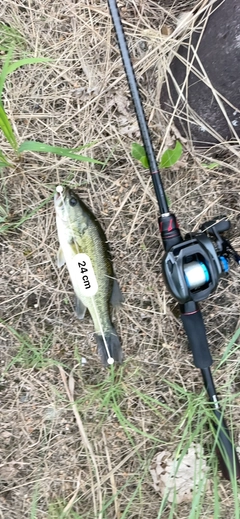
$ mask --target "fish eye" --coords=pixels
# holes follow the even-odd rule
[[[77,203],[77,199],[76,198],[72,196],[69,201],[69,203],[71,206],[75,206]]]

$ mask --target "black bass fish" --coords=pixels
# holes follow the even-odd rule
[[[120,304],[123,300],[119,286],[114,276],[112,262],[106,237],[103,230],[94,215],[76,193],[67,187],[58,186],[54,198],[56,214],[56,220],[60,247],[58,252],[57,263],[59,267],[66,263],[76,297],[76,312],[79,319],[83,319],[87,308],[93,320],[99,356],[105,366],[114,362],[121,363],[123,359],[122,349],[119,338],[111,321],[110,312],[110,305]]]

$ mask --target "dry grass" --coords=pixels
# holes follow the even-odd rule
[[[234,518],[237,512],[230,484],[220,479],[214,488],[214,478],[195,516],[190,503],[173,508],[168,504],[160,517],[161,498],[153,489],[149,469],[150,462],[160,446],[166,444],[172,452],[178,445],[188,446],[197,423],[203,424],[199,438],[207,448],[212,437],[204,426],[204,396],[200,375],[193,366],[181,325],[172,313],[174,305],[161,280],[161,263],[162,248],[157,226],[158,208],[148,174],[132,160],[130,153],[131,143],[140,137],[106,3],[102,0],[81,2],[38,0],[30,2],[10,0],[1,4],[1,19],[19,31],[25,41],[17,52],[53,58],[50,64],[22,68],[8,79],[4,94],[5,107],[20,141],[32,139],[50,144],[73,147],[96,141],[87,154],[107,163],[104,169],[49,155],[27,154],[13,171],[5,170],[1,175],[1,203],[16,220],[27,216],[18,230],[11,230],[3,235],[1,246],[2,270],[0,299],[1,335],[0,353],[3,376],[1,385],[0,516],[5,519],[56,519],[62,517],[90,519],[150,518]],[[66,269],[58,270],[54,262],[58,245],[52,196],[56,185],[64,181],[77,190],[99,218],[107,232],[113,254],[116,273],[125,296],[125,304],[113,315],[122,340],[126,361],[116,375],[101,368],[92,339],[93,326],[89,316],[81,323],[75,317],[73,292]],[[233,223],[231,238],[236,249],[240,249],[238,233],[239,211],[239,148],[222,144],[218,152],[220,168],[210,171],[201,165],[207,159],[188,144],[182,160],[174,170],[164,171],[164,184],[183,231],[193,230],[210,217],[226,212]],[[153,133],[156,151],[172,143],[172,135],[159,108],[159,91],[169,58],[168,52],[176,48],[174,41],[161,35],[161,24],[175,25],[180,2],[159,2],[140,0],[134,2],[119,2],[147,116]],[[239,326],[239,271],[233,267],[228,279],[221,281],[218,292],[202,305],[213,356],[217,364],[229,341]],[[239,432],[239,397],[238,354],[236,349],[214,375],[237,441]],[[73,408],[67,378],[71,371],[75,384]],[[4,141],[0,146],[6,151],[8,146]],[[189,420],[193,409],[195,419]],[[186,7],[198,2],[186,2]]]

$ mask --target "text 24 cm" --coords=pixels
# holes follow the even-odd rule
[[[85,274],[82,277],[83,282],[85,287],[85,289],[87,289],[91,287],[88,275],[84,273],[88,272],[88,269],[86,267],[86,262],[84,261],[80,262],[82,263],[78,262],[78,266],[80,269],[81,274]]]

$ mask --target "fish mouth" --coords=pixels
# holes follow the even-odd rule
[[[56,189],[56,193],[55,191],[54,198],[55,208],[58,209],[62,207],[63,206],[66,194],[66,190],[65,188],[61,186],[57,186]]]

